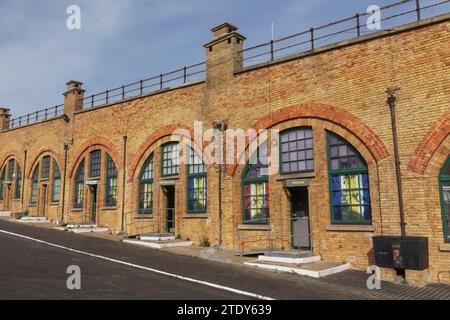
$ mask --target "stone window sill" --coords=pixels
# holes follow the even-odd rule
[[[182,216],[183,219],[205,219],[209,218],[209,215],[206,213],[184,213]]]
[[[266,231],[271,230],[271,226],[267,225],[253,224],[242,224],[238,226],[238,230],[247,230],[262,231]]]
[[[111,211],[119,209],[115,206],[105,206],[107,207],[102,207],[101,210],[104,211]]]
[[[140,214],[142,215],[138,215],[134,216],[134,219],[137,220],[152,219],[153,219],[153,214]]]
[[[373,226],[371,225],[328,225],[326,228],[327,231],[338,232],[374,232],[375,230]]]
[[[450,243],[443,243],[445,244],[441,244],[439,247],[439,250],[442,252],[450,252]]]
[[[83,209],[80,209],[74,208],[70,211],[77,213],[79,213],[83,212]]]

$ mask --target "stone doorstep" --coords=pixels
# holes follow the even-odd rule
[[[175,237],[175,236],[160,237],[156,236],[139,236],[139,239],[143,241],[168,241],[177,239]]]
[[[49,222],[46,217],[38,217],[24,216],[17,220],[16,221],[20,223],[36,223],[34,224],[43,223],[47,223]]]
[[[67,223],[66,228],[95,228],[98,226],[95,224],[68,224]]]
[[[11,217],[11,212],[0,212],[0,217]]]
[[[321,257],[320,256],[298,257],[285,257],[275,256],[259,255],[258,257],[258,261],[262,261],[280,263],[286,263],[298,265],[308,264],[311,263],[321,261]]]
[[[333,262],[325,261],[312,262],[305,265],[299,265],[288,263],[278,263],[255,260],[257,261],[244,262],[244,264],[252,267],[256,267],[268,270],[270,270],[291,273],[295,273],[303,276],[307,276],[315,278],[319,278],[342,272],[350,269],[350,264],[345,264]]]
[[[82,227],[78,228],[66,228],[67,231],[70,232],[78,234],[87,233],[104,233],[109,231],[109,228],[95,227],[87,227],[85,228]]]
[[[192,246],[194,242],[190,241],[178,240],[155,241],[147,241],[139,240],[127,239],[123,239],[122,242],[135,245],[143,246],[155,249],[173,248],[176,247],[185,247]]]

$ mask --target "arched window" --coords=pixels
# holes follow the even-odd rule
[[[14,159],[10,159],[8,162],[8,179],[9,181],[13,181],[15,178],[15,161]]]
[[[312,130],[311,128],[293,128],[281,133],[280,136],[280,156],[281,174],[288,174],[293,173],[313,171],[314,169],[313,141]]]
[[[252,155],[244,171],[242,183],[243,187],[243,224],[267,224],[269,216],[269,194],[268,171],[268,164],[267,143],[262,144],[259,149],[259,150]]]
[[[106,185],[105,192],[105,205],[108,206],[116,206],[117,204],[117,169],[115,164],[113,160],[109,154],[106,154],[106,176],[105,187]]]
[[[5,184],[6,172],[6,167],[4,167],[1,173],[0,178],[0,201],[3,201],[4,199]]]
[[[193,213],[203,213],[207,211],[207,175],[204,164],[201,158],[195,150],[189,149],[188,176],[187,182],[188,184],[188,212]]]
[[[84,158],[79,165],[75,175],[74,194],[74,202],[73,207],[76,208],[83,208],[84,194],[84,189],[85,167],[85,163]]]
[[[446,242],[450,242],[450,155],[440,173],[439,178],[440,193],[441,199],[441,204],[443,224],[444,237]]]
[[[329,176],[332,223],[338,224],[342,223],[367,224],[371,224],[371,205],[369,181],[368,170],[366,162],[354,147],[344,139],[334,133],[328,132],[327,135],[329,166]]]
[[[15,186],[14,199],[16,199],[16,200],[21,198],[22,179],[22,174],[21,169],[19,164],[17,163],[16,173],[15,182]]]
[[[61,173],[58,165],[56,161],[56,160],[53,159],[53,173],[52,192],[52,202],[56,203],[60,201],[60,197],[61,179]]]
[[[39,174],[39,165],[37,165],[34,170],[32,176],[32,183],[31,188],[30,203],[32,204],[36,204],[38,200],[38,192]]]
[[[165,144],[161,147],[161,172],[162,176],[169,176],[178,175],[179,171],[179,146],[178,142],[173,142]]]
[[[146,161],[142,170],[139,177],[139,190],[138,213],[141,214],[151,214],[153,207],[153,182],[154,174],[153,176],[154,163],[154,159],[152,154]]]

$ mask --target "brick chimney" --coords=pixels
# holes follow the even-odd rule
[[[0,130],[3,131],[9,129],[11,115],[10,113],[10,109],[4,108],[5,107],[0,107]]]
[[[243,49],[243,45],[246,38],[237,32],[238,28],[228,23],[223,23],[212,29],[214,39],[203,46],[206,48],[206,57],[207,69],[206,80],[207,88],[210,89],[225,86],[233,79],[235,71],[239,70],[242,66],[242,56],[239,52]]]
[[[83,109],[83,102],[85,90],[82,87],[83,83],[78,81],[70,80],[72,81],[67,82],[67,90],[64,94],[64,112],[70,119],[73,117],[74,113]]]

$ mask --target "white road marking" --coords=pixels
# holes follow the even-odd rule
[[[0,234],[1,233],[32,241],[68,251],[95,258],[119,264],[124,265],[138,269],[149,271],[155,273],[182,280],[195,283],[204,285],[210,287],[223,290],[250,297],[262,300],[275,300],[273,298],[249,292],[233,288],[195,279],[174,274],[155,269],[142,266],[123,261],[110,258],[103,256],[90,253],[82,251],[59,245],[45,241],[23,235],[3,230],[0,230]]]

